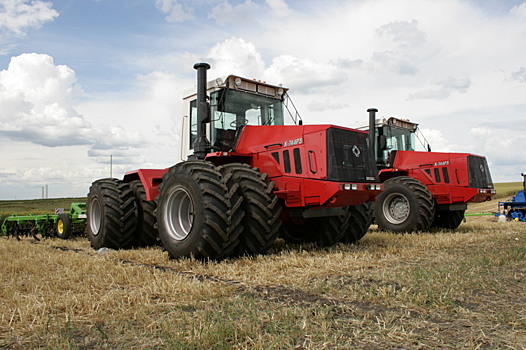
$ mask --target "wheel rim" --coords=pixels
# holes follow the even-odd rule
[[[409,216],[410,212],[410,205],[408,199],[404,196],[398,193],[392,193],[387,196],[384,201],[382,207],[385,218],[390,222],[394,224],[400,224],[404,222]]]
[[[171,237],[176,240],[184,240],[189,234],[193,226],[194,216],[194,205],[191,197],[187,190],[179,186],[172,191],[167,199],[163,214],[163,218],[164,224],[167,229],[170,236]]]
[[[89,223],[91,231],[93,235],[98,235],[101,227],[102,218],[101,213],[100,205],[98,199],[99,198],[94,198],[90,201],[88,209],[89,217]]]
[[[58,220],[57,225],[57,230],[59,234],[63,234],[64,230],[64,224],[62,220]]]

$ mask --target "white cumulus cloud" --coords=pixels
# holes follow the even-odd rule
[[[156,0],[156,7],[162,12],[166,15],[166,21],[171,22],[183,22],[194,18],[193,11],[194,13],[194,8],[190,5],[183,1],[177,0]]]
[[[218,23],[223,25],[229,23],[249,23],[254,21],[259,18],[256,10],[260,7],[256,3],[250,0],[245,0],[244,2],[238,5],[233,5],[228,1],[223,1],[219,4],[212,8],[207,18],[213,19]]]
[[[435,87],[430,89],[423,90],[415,93],[409,96],[409,99],[446,99],[454,93],[466,93],[471,85],[471,79],[466,76],[457,76],[455,77],[448,77],[435,83]]]
[[[282,18],[286,17],[286,16],[291,14],[291,10],[287,4],[284,0],[265,0],[266,3],[277,17]]]
[[[74,71],[65,65],[55,65],[52,57],[47,55],[31,53],[13,57],[7,69],[0,71],[0,134],[13,139],[24,140],[47,146],[54,146],[90,144],[91,125],[75,111],[74,104],[76,100],[82,92],[81,87],[77,85]]]
[[[214,76],[218,76],[232,74],[244,75],[250,77],[261,77],[265,68],[265,64],[260,54],[256,48],[252,43],[236,37],[233,37],[217,44],[211,49],[207,55],[207,59],[213,67]]]
[[[38,28],[45,23],[53,20],[60,14],[52,8],[52,3],[47,1],[35,0],[2,0],[0,4],[0,35],[2,31],[13,33],[19,35],[23,35],[28,28]]]
[[[76,106],[79,98],[83,92],[72,69],[64,65],[55,65],[53,58],[49,55],[32,53],[13,57],[7,69],[0,71],[0,136],[10,139],[51,147],[82,145],[87,145],[96,148],[115,148],[133,146],[139,146],[145,143],[142,136],[138,133],[126,130],[118,126],[106,125],[95,126],[76,111]]]
[[[302,92],[315,90],[323,87],[340,84],[347,77],[347,70],[341,68],[337,62],[326,62],[306,57],[298,57],[291,55],[281,55],[273,59],[272,63],[268,68],[265,73],[269,80],[276,82],[286,82],[286,84],[294,88],[295,91]]]
[[[511,79],[514,80],[518,81],[522,83],[526,83],[526,67],[520,67],[519,69],[511,74]]]

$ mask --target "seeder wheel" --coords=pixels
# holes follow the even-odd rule
[[[72,226],[71,219],[68,214],[63,213],[62,214],[58,214],[56,225],[56,235],[57,237],[63,239],[69,239],[72,233]]]

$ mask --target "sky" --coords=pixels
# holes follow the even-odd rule
[[[520,173],[526,170],[526,1],[514,0],[85,0],[0,0],[0,200],[42,198],[42,187],[47,185],[49,198],[86,196],[93,180],[112,176],[121,178],[126,171],[142,168],[166,168],[180,161],[179,150],[183,91],[195,85],[194,62],[208,62],[212,67],[208,72],[209,80],[230,74],[259,79],[286,87],[305,124],[367,125],[367,108],[377,107],[379,117],[398,116],[419,123],[421,131],[435,151],[472,153],[487,156],[494,182],[521,181]]]

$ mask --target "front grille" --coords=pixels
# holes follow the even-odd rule
[[[372,182],[377,181],[377,173],[375,168],[374,159],[368,155],[367,142],[367,134],[353,131],[336,128],[329,128],[327,131],[327,148],[328,180],[346,182]]]
[[[473,188],[482,188],[491,189],[493,188],[493,184],[486,158],[470,155],[468,157],[469,179],[469,186]]]

